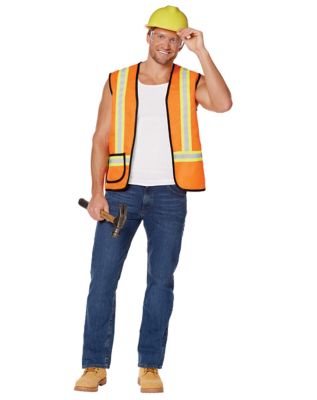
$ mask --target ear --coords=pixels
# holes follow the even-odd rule
[[[146,36],[146,40],[149,45],[150,43],[150,39],[151,33],[153,30],[153,28],[150,28],[147,32]]]

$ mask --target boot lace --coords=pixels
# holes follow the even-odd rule
[[[99,370],[99,368],[95,367],[87,367],[89,368],[85,368],[84,375],[89,372],[93,372],[97,373]]]
[[[145,374],[149,372],[153,372],[152,373],[157,375],[158,373],[157,368],[145,368],[144,374],[145,372]]]

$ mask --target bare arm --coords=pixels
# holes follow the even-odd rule
[[[103,220],[100,217],[100,210],[104,209],[105,211],[109,212],[109,207],[104,195],[104,180],[108,164],[108,147],[111,117],[111,107],[112,99],[108,79],[104,86],[104,87],[99,107],[97,121],[95,131],[92,140],[91,162],[92,192],[92,196],[87,209],[92,218],[96,220]]]
[[[205,75],[202,75],[198,83],[196,91],[196,99],[202,106],[208,110],[218,112],[225,112],[229,110],[232,105],[231,94],[222,76],[213,62],[207,50],[203,50],[197,54],[201,63]]]
[[[232,105],[231,93],[218,69],[211,58],[209,53],[205,47],[202,32],[191,28],[185,28],[177,32],[189,49],[195,53],[199,59],[204,73],[198,83],[196,90],[196,101],[208,110],[218,112],[224,112],[229,110]]]

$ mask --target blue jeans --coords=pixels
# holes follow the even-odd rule
[[[138,345],[138,367],[162,368],[165,353],[168,331],[168,325],[173,307],[174,272],[178,263],[187,210],[187,191],[179,188],[175,185],[144,186],[128,184],[126,191],[107,191],[105,195],[109,205],[109,212],[113,215],[118,215],[119,203],[127,204],[128,216],[126,222],[118,238],[112,238],[113,225],[107,221],[97,221],[91,264],[91,278],[87,300],[83,342],[82,368],[93,367],[110,368],[114,334],[116,299],[116,291],[123,265],[133,238],[142,220],[147,236],[147,285],[143,305],[143,312]]]

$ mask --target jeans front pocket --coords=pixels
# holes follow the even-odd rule
[[[187,190],[181,188],[175,184],[173,185],[167,185],[167,187],[172,193],[183,197],[184,196],[186,196]]]

